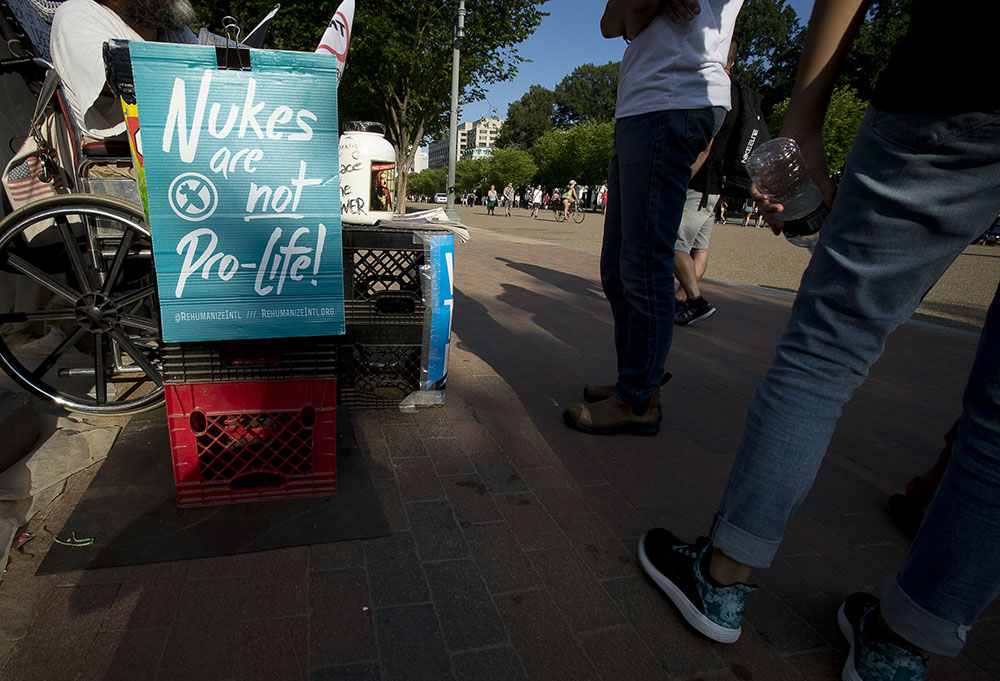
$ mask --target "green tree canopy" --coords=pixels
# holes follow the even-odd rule
[[[299,0],[282,0],[282,9],[273,20],[268,33],[266,47],[271,48],[298,51],[314,51],[327,24],[340,1],[326,0],[315,1]],[[233,16],[242,28],[242,32],[245,36],[275,4],[274,0],[192,0],[199,23],[215,33],[222,34],[223,17]]]
[[[510,181],[517,187],[532,180],[537,172],[537,167],[532,157],[527,151],[519,149],[495,149],[486,164],[488,180],[486,184],[494,184],[499,187],[504,186]]]
[[[604,122],[588,121],[575,126],[568,131],[569,141],[569,147],[576,156],[576,174],[570,179],[575,179],[582,184],[592,186],[605,182],[608,174],[608,168],[611,156],[614,136],[614,122]]]
[[[802,48],[803,30],[795,10],[787,4],[786,0],[745,0],[737,20],[734,34],[738,42],[736,62],[732,70],[732,76],[760,92],[763,112],[767,115],[776,104],[789,96],[798,65],[798,58]]]
[[[506,119],[497,136],[496,144],[497,148],[512,148],[529,149],[541,135],[554,127],[555,103],[555,93],[537,84],[530,86],[529,91],[518,100],[508,105]]]
[[[488,183],[489,171],[489,158],[480,158],[459,160],[456,164],[455,187],[460,191],[472,191],[481,192],[482,187]]]
[[[824,143],[827,166],[830,173],[835,174],[842,172],[844,164],[867,108],[867,103],[859,98],[857,91],[850,87],[842,86],[834,89],[825,118],[822,132]],[[768,127],[776,131],[780,130],[782,120],[788,105],[788,98],[775,106],[773,115]]]
[[[407,2],[359,2],[355,18],[355,29],[339,94],[343,120],[349,117],[384,121],[387,126],[387,136],[397,151],[398,195],[405,196],[408,168],[417,147],[429,136],[438,136],[445,131],[450,107],[453,19],[454,3],[437,0],[411,0]],[[481,99],[487,85],[512,78],[522,60],[515,47],[530,35],[541,22],[540,2],[529,0],[467,0],[466,35],[461,46],[460,88],[466,101]]]
[[[868,100],[872,98],[877,82],[889,60],[896,43],[905,33],[909,23],[909,13],[912,0],[878,0],[870,7],[865,21],[860,28],[845,59],[838,85],[854,87],[861,99]]]
[[[555,123],[563,127],[586,121],[604,122],[613,121],[617,94],[619,62],[611,62],[600,66],[589,63],[577,67],[558,84],[554,90],[556,107]]]
[[[453,25],[457,4],[444,0],[409,0],[405,2],[358,2],[344,76],[338,92],[340,120],[372,120],[384,123],[397,155],[398,178],[397,185],[401,208],[405,206],[408,171],[417,148],[430,137],[439,136],[446,131],[450,107]],[[466,0],[465,36],[461,44],[460,88],[464,102],[481,99],[488,85],[514,77],[522,60],[515,47],[533,33],[545,14],[539,9],[545,0]],[[285,0],[269,32],[268,47],[313,52],[340,0]],[[274,0],[193,0],[200,22],[219,33],[224,15],[234,16],[247,31],[274,5]]]
[[[568,147],[568,137],[566,131],[554,128],[541,136],[532,148],[531,153],[538,169],[538,180],[550,187],[562,186],[571,178],[574,171],[574,159]]]
[[[597,185],[607,180],[607,170],[610,159],[613,139],[613,122],[601,123],[589,121],[577,125],[567,130],[554,129],[544,134],[532,148],[531,153],[538,168],[538,179],[550,187],[562,187],[572,178],[585,185]]]
[[[443,168],[436,169],[426,169],[412,175],[409,179],[409,183],[408,187],[411,194],[421,194],[432,197],[435,193],[446,191],[447,171]]]

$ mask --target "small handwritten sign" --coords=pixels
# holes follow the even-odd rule
[[[249,71],[220,69],[214,47],[132,42],[130,46],[164,340],[170,342],[343,334],[345,330],[339,189],[336,60],[326,55],[251,49]]]

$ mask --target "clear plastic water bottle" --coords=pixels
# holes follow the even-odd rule
[[[820,228],[828,213],[822,202],[821,191],[811,179],[804,159],[795,141],[789,138],[780,137],[758,145],[746,163],[747,172],[763,193],[768,195],[784,208],[778,215],[785,223],[784,232],[787,240],[797,246],[808,248],[812,252],[818,239]]]

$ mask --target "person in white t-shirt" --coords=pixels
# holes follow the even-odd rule
[[[673,267],[674,249],[692,169],[704,156],[730,105],[730,80],[724,69],[741,0],[707,0],[699,3],[682,0],[608,0],[601,22],[602,34],[607,38],[623,37],[630,43],[620,64],[612,157],[609,167],[608,196],[600,267],[602,284],[614,318],[618,375],[615,384],[588,384],[584,390],[584,402],[569,404],[563,415],[566,425],[587,433],[656,435],[660,426],[659,389],[669,375],[664,369],[674,330]],[[671,5],[681,5],[680,14]]]
[[[64,89],[78,125],[85,138],[99,140],[123,136],[126,129],[121,107],[107,87],[103,54],[103,44],[111,39],[188,43],[196,43],[197,39],[188,26],[196,19],[190,0],[67,0],[56,11],[52,25],[50,45],[54,65],[62,80]]]

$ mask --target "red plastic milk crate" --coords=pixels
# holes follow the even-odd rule
[[[165,392],[178,506],[205,506],[276,499],[326,496],[336,494],[336,379],[257,381],[165,385]]]

